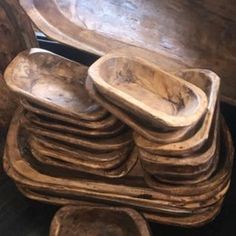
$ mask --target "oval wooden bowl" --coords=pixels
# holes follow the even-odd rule
[[[219,90],[220,79],[215,73],[208,70],[202,70],[194,69],[192,70],[188,70],[179,72],[179,76],[184,78],[190,82],[194,83],[202,89],[208,96],[208,111],[206,114],[201,127],[199,129],[193,136],[186,140],[168,144],[158,144],[145,139],[139,134],[135,133],[134,138],[136,144],[139,148],[147,150],[151,153],[155,153],[159,155],[175,156],[180,155],[187,155],[192,152],[197,150],[202,147],[207,140],[209,136],[211,126],[214,121],[214,113],[216,117],[218,112],[217,109],[217,101]]]
[[[99,137],[103,138],[107,138],[116,136],[125,131],[126,125],[119,122],[113,126],[110,130],[98,130],[94,129],[94,130],[89,129],[85,129],[77,127],[74,125],[63,122],[61,122],[57,120],[49,118],[45,118],[39,115],[34,114],[30,112],[29,112],[25,115],[27,120],[35,125],[49,130],[56,131],[67,134],[67,133],[81,136],[91,138],[95,138]]]
[[[90,121],[95,121],[100,119],[107,115],[107,112],[91,100],[84,87],[85,79],[87,75],[87,67],[57,55],[45,50],[33,48],[33,49],[27,50],[19,54],[8,66],[4,74],[5,81],[10,89],[26,99],[51,110],[79,119]]]
[[[98,158],[92,160],[88,158],[82,156],[82,159],[79,154],[80,150],[78,150],[77,159],[66,152],[59,152],[53,149],[46,148],[46,147],[37,142],[37,138],[33,136],[30,136],[28,143],[29,142],[30,149],[32,153],[38,161],[51,160],[53,164],[53,160],[56,164],[57,162],[63,164],[64,166],[71,165],[76,170],[81,170],[85,169],[105,170],[114,169],[120,165],[125,161],[127,160],[129,156],[132,151],[132,147],[130,148],[125,148],[121,150],[118,151],[116,156],[110,156],[109,152],[104,154],[104,158],[105,159],[101,160],[97,157]]]
[[[149,212],[144,212],[143,215],[149,220],[153,222],[158,222],[162,224],[166,224],[173,225],[181,227],[199,227],[206,224],[215,218],[218,214],[221,208],[222,202],[222,201],[217,204],[216,204],[207,212],[199,214],[195,214],[190,216],[185,216],[177,217],[157,214]],[[94,204],[90,202],[85,202],[81,200],[72,199],[68,198],[64,198],[46,193],[45,192],[29,188],[18,184],[17,186],[20,192],[27,197],[33,200],[39,201],[44,203],[56,205],[84,205],[89,206]]]
[[[65,235],[69,236],[84,235],[99,235],[128,236],[147,236],[151,235],[148,225],[143,217],[139,213],[132,209],[125,208],[121,208],[92,206],[67,206],[60,209],[55,215],[51,223],[50,232],[50,236],[61,236]],[[91,221],[93,223],[91,226]]]
[[[204,171],[208,167],[212,161],[217,155],[219,147],[219,137],[218,122],[215,122],[212,127],[209,138],[203,147],[197,151],[193,152],[188,155],[182,157],[178,156],[163,156],[156,154],[152,154],[143,150],[139,149],[139,157],[143,167],[147,172],[154,175],[166,172],[174,173],[177,174],[182,175],[187,173],[191,175],[192,174]]]
[[[63,143],[69,145],[73,145],[78,147],[78,149],[94,152],[103,152],[101,153],[112,151],[119,150],[128,146],[132,146],[133,144],[132,135],[130,130],[127,130],[115,137],[109,138],[102,138],[104,139],[99,138],[95,139],[87,138],[70,134],[67,134],[55,131],[51,131],[47,129],[43,128],[40,128],[30,123],[27,120],[23,119],[21,121],[26,130],[30,133],[38,136],[42,136],[47,138],[52,139],[58,142],[58,144]]]
[[[48,154],[52,152],[64,156],[69,156],[67,157],[69,158],[64,160],[68,162],[73,162],[78,159],[85,160],[83,161],[100,162],[111,162],[123,157],[119,156],[126,152],[130,149],[134,147],[132,146],[128,147],[121,150],[108,152],[104,153],[97,153],[81,150],[73,146],[60,143],[60,144],[54,140],[39,136],[37,136],[30,134],[30,138],[34,144],[35,145],[37,145],[38,149],[40,148],[42,152],[47,152]]]
[[[86,164],[82,163],[78,164],[78,162],[75,164],[66,161],[62,161],[51,157],[52,156],[45,156],[40,154],[36,150],[31,149],[32,153],[30,156],[31,161],[31,165],[38,171],[44,174],[49,175],[53,177],[66,178],[71,178],[75,179],[79,176],[85,174],[89,174],[97,177],[99,176],[109,178],[120,178],[126,175],[132,169],[135,164],[137,160],[137,150],[132,150],[125,156],[125,160],[119,160],[119,163],[113,164],[108,167],[104,167],[103,163],[99,164]]]
[[[111,115],[109,115],[103,119],[98,121],[89,121],[81,120],[65,116],[55,112],[52,112],[39,106],[35,106],[35,104],[32,104],[25,100],[21,100],[21,103],[24,108],[28,111],[38,116],[39,116],[56,120],[67,123],[70,125],[78,126],[78,128],[81,128],[93,130],[108,130],[119,124],[121,123],[118,119]]]
[[[170,186],[169,184],[165,184],[157,181],[150,175],[146,172],[144,172],[145,179],[148,185],[157,190],[161,192],[165,192],[167,194],[177,195],[182,196],[187,194],[188,195],[198,195],[203,193],[212,191],[217,188],[224,183],[229,181],[233,160],[234,149],[232,145],[227,146],[228,151],[224,145],[228,145],[225,143],[229,141],[231,142],[231,137],[229,132],[223,132],[226,127],[224,121],[222,122],[221,123],[221,148],[219,156],[219,162],[215,172],[209,179],[201,183],[191,186],[193,187],[187,186]],[[225,152],[227,153],[228,157],[229,158],[225,158]]]
[[[138,117],[142,117],[152,124],[154,126],[162,128],[165,130],[174,129],[189,126],[196,124],[205,113],[207,106],[207,98],[203,91],[191,84],[177,77],[162,70],[154,64],[151,63],[139,57],[131,57],[127,55],[122,56],[114,54],[109,54],[96,61],[89,69],[88,74],[91,78],[100,92],[108,97],[112,99],[113,103],[126,110],[131,112]]]
[[[152,126],[150,127],[146,126],[145,122],[141,122],[135,119],[135,117],[124,111],[117,106],[113,104],[99,93],[95,87],[91,79],[88,77],[86,81],[86,88],[93,99],[102,106],[115,116],[121,120],[127,125],[144,137],[154,142],[165,143],[170,143],[178,141],[186,138],[190,136],[193,131],[195,127],[188,127],[177,130],[166,132],[162,132],[154,127]]]

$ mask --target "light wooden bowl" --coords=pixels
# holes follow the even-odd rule
[[[97,137],[103,138],[107,138],[116,136],[122,133],[127,128],[125,124],[118,122],[109,130],[98,130],[94,129],[94,130],[77,127],[76,126],[76,125],[69,124],[65,122],[61,122],[57,120],[49,118],[45,118],[39,115],[34,114],[30,112],[28,112],[25,116],[28,121],[39,127],[42,127],[49,130],[53,130],[59,132],[67,134],[72,134],[89,138],[99,138]]]
[[[135,142],[137,146],[141,148],[145,148],[146,151],[149,150],[149,152],[158,154],[159,155],[175,156],[180,155],[187,155],[201,148],[208,139],[210,131],[211,126],[214,121],[213,117],[217,115],[218,111],[216,111],[217,104],[217,100],[219,93],[220,78],[213,72],[206,70],[192,70],[192,72],[188,70],[185,72],[180,72],[180,76],[183,77],[192,82],[197,81],[199,87],[204,88],[205,93],[208,94],[208,110],[203,121],[203,123],[199,130],[191,137],[183,141],[167,144],[159,144],[155,143],[143,138],[142,136],[137,133],[134,136]]]
[[[96,61],[89,69],[88,74],[92,79],[99,91],[106,96],[111,99],[113,103],[138,117],[141,117],[149,122],[154,126],[162,128],[165,130],[176,129],[196,124],[206,112],[207,104],[207,98],[203,91],[195,86],[177,77],[162,70],[154,64],[151,63],[139,57],[130,57],[127,50],[127,55],[122,56],[114,54],[109,54]]]
[[[194,126],[187,127],[172,131],[167,132],[163,132],[150,125],[149,123],[139,121],[133,116],[130,113],[126,112],[117,106],[113,104],[99,93],[94,85],[92,80],[89,78],[87,78],[86,83],[86,88],[88,91],[90,96],[98,103],[106,109],[116,117],[123,121],[123,122],[141,135],[147,139],[154,142],[165,143],[170,143],[179,141],[184,139],[190,136],[196,127]]]
[[[94,170],[107,170],[114,169],[120,165],[129,158],[129,156],[132,152],[133,147],[129,148],[125,148],[116,152],[116,155],[108,153],[103,154],[103,159],[101,160],[97,157],[92,160],[83,156],[82,157],[78,154],[81,152],[79,149],[76,158],[70,155],[69,152],[59,152],[56,150],[48,148],[38,142],[37,141],[37,137],[31,136],[30,135],[28,143],[29,142],[30,149],[35,158],[40,162],[47,163],[57,164],[61,164],[62,168],[64,165],[67,170],[67,166],[72,167],[70,169],[79,170],[81,171],[89,169],[91,173]],[[89,157],[94,154],[87,152]]]
[[[103,119],[102,120],[94,121],[87,121],[69,117],[65,115],[62,115],[56,112],[53,112],[49,110],[28,102],[29,101],[24,100],[20,100],[22,105],[25,109],[26,110],[36,115],[43,117],[47,119],[48,118],[56,120],[67,123],[69,125],[73,125],[79,127],[77,128],[81,128],[93,130],[108,130],[119,124],[120,122],[118,119],[111,115],[109,115]]]
[[[37,104],[56,112],[62,113],[75,118],[90,121],[96,121],[106,116],[107,112],[91,100],[84,88],[84,84],[87,73],[87,67],[42,49],[38,49],[34,48],[20,53],[8,66],[4,74],[5,81],[10,89],[22,97]]]

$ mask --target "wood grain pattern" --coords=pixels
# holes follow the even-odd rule
[[[34,49],[27,50],[19,54],[10,64],[7,68],[4,74],[5,81],[10,89],[19,95],[37,104],[56,112],[65,113],[69,116],[86,121],[96,121],[101,119],[108,115],[106,111],[92,101],[84,88],[84,82],[87,75],[87,67],[54,54],[48,51],[34,48]]]
[[[126,55],[122,56],[114,54],[109,54],[96,61],[89,69],[88,74],[95,84],[97,88],[103,95],[112,100],[112,102],[123,109],[132,113],[136,116],[141,117],[153,125],[164,130],[168,130],[180,128],[193,125],[204,115],[207,105],[207,99],[205,94],[197,87],[189,83],[162,70],[155,65],[139,57],[130,57],[128,49]]]
[[[219,74],[223,81],[222,89],[225,100],[235,105],[236,96],[234,90],[236,83],[234,77],[235,73],[236,35],[236,21],[235,16],[236,8],[236,4],[234,0],[224,0],[216,1],[210,0],[192,1],[174,0],[166,1],[158,0],[134,2],[136,1],[123,0],[118,3],[111,0],[107,1],[102,0],[96,1],[73,0],[73,1],[58,0],[54,1],[38,0],[20,0],[21,4],[34,22],[42,31],[50,37],[56,40],[74,47],[100,55],[103,55],[113,50],[133,46],[146,49],[147,53],[154,55],[157,64],[168,57],[165,67],[169,67],[169,71],[173,71],[173,61],[180,65],[195,68],[204,68],[212,70]],[[62,19],[59,25],[57,19]]]
[[[220,163],[226,163],[218,165],[217,170],[211,178],[201,183],[195,185],[175,187],[167,185],[159,187],[162,191],[156,191],[143,185],[134,182],[134,178],[131,185],[126,185],[126,178],[122,178],[121,182],[117,185],[112,179],[109,185],[109,181],[104,182],[100,182],[98,177],[95,181],[91,179],[81,178],[77,177],[76,180],[51,176],[43,174],[40,171],[29,165],[28,158],[24,148],[21,151],[17,148],[22,146],[25,142],[19,145],[18,133],[20,128],[19,119],[19,115],[15,115],[8,137],[8,143],[6,151],[4,161],[5,170],[15,181],[35,191],[43,192],[49,194],[53,199],[57,199],[59,196],[63,198],[68,202],[78,200],[82,197],[99,201],[103,201],[112,204],[119,204],[132,206],[143,211],[148,218],[159,222],[177,225],[188,226],[195,226],[203,224],[214,218],[219,211],[224,195],[228,188],[232,165],[233,157],[233,148],[231,138],[224,123],[222,127],[222,135]],[[50,198],[43,197],[45,201],[50,201]],[[170,194],[173,190],[174,194]],[[19,137],[23,137],[21,134]]]

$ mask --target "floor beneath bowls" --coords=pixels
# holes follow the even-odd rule
[[[57,209],[57,207],[39,203],[27,199],[19,193],[14,184],[8,177],[4,176],[0,179],[0,236],[47,236],[52,218]],[[236,236],[236,225],[235,221],[236,217],[236,165],[235,163],[230,189],[224,202],[222,211],[214,221],[203,227],[195,229],[185,229],[156,224],[152,223],[150,226],[154,236],[156,235],[167,236],[169,235],[174,236],[178,235],[185,236],[213,236],[218,235]],[[88,65],[96,59],[96,57],[61,45],[56,43],[54,43],[39,37],[40,46],[78,61]],[[221,104],[222,113],[223,113],[230,128],[233,136],[234,142],[236,145],[236,107],[232,107],[226,104]]]

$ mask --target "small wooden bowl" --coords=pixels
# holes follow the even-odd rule
[[[116,156],[111,156],[110,158],[110,153],[106,153],[102,155],[104,155],[104,159],[103,160],[99,160],[98,156],[96,159],[91,160],[87,157],[83,157],[83,155],[81,159],[80,154],[79,156],[80,151],[79,149],[77,155],[78,159],[72,156],[67,152],[59,152],[53,149],[50,149],[44,146],[39,144],[37,141],[37,137],[35,137],[31,135],[28,140],[31,152],[38,161],[43,162],[47,160],[52,161],[51,163],[60,164],[64,164],[61,166],[65,166],[65,169],[68,165],[69,166],[73,167],[73,169],[78,170],[89,169],[94,170],[92,169],[99,170],[105,170],[114,169],[119,166],[125,161],[127,160],[129,156],[132,151],[132,147],[130,148],[124,148],[124,150],[122,150],[118,151]]]
[[[52,221],[50,229],[50,236],[69,236],[86,235],[97,236],[101,235],[106,236],[147,236],[151,235],[148,224],[145,220],[139,213],[132,209],[125,208],[103,207],[81,206],[67,206],[60,209],[55,215]]]
[[[217,115],[219,112],[217,109],[217,101],[219,90],[220,79],[215,73],[208,70],[199,70],[193,69],[195,70],[188,70],[181,72],[181,77],[185,77],[185,79],[198,84],[199,87],[204,90],[205,93],[208,94],[208,111],[206,114],[201,127],[193,136],[186,140],[168,144],[157,144],[144,139],[141,135],[137,134],[134,135],[134,139],[137,146],[141,148],[149,149],[149,152],[158,154],[159,155],[173,156],[182,155],[187,155],[192,152],[197,150],[202,147],[207,140],[209,136],[211,126],[213,122],[218,122],[214,120],[214,115],[217,121]]]
[[[212,161],[217,155],[219,147],[219,138],[218,121],[212,125],[212,126],[209,138],[203,147],[197,151],[193,152],[188,155],[184,156],[164,156],[156,154],[152,154],[142,149],[139,150],[139,157],[143,167],[147,172],[153,175],[158,175],[165,172],[179,174],[180,176],[187,173],[191,175],[192,174],[200,173],[206,169],[212,162]]]
[[[57,55],[45,50],[33,48],[20,53],[8,66],[4,74],[5,81],[10,89],[26,99],[51,110],[57,112],[79,119],[90,121],[95,121],[104,117],[107,113],[107,112],[91,100],[84,87],[85,79],[87,75],[87,67]]]
[[[86,88],[93,99],[102,106],[134,130],[147,139],[154,142],[165,143],[170,143],[179,141],[186,138],[190,136],[193,131],[195,127],[188,127],[177,130],[166,132],[162,132],[154,127],[146,126],[146,124],[139,121],[133,116],[110,102],[98,92],[94,85],[93,81],[88,77],[86,81]]]
[[[21,122],[24,127],[28,132],[37,136],[42,136],[51,139],[55,140],[59,143],[64,143],[64,144],[77,146],[78,148],[79,149],[87,151],[104,153],[106,152],[118,150],[131,145],[132,147],[133,143],[132,134],[130,130],[126,130],[122,133],[115,137],[109,138],[101,138],[97,139],[87,138],[71,134],[67,134],[43,128],[41,128],[29,122],[24,118],[22,118]]]
[[[30,112],[27,112],[25,116],[27,120],[36,126],[50,130],[59,132],[67,134],[67,133],[85,137],[90,138],[99,138],[97,137],[103,138],[107,138],[116,136],[120,134],[124,131],[127,126],[121,122],[117,122],[110,130],[98,130],[94,129],[94,130],[82,128],[76,126],[65,122],[61,122],[57,120],[49,118],[45,118],[39,115],[34,114]]]
[[[133,146],[127,147],[121,150],[108,152],[104,153],[97,153],[80,150],[74,146],[68,145],[61,143],[60,144],[54,140],[39,136],[36,136],[32,134],[29,135],[30,142],[35,148],[35,149],[39,150],[46,155],[46,152],[49,156],[51,155],[66,156],[69,158],[65,158],[65,161],[74,163],[75,165],[77,159],[90,162],[90,161],[95,163],[98,162],[103,162],[105,163],[114,161],[123,157],[119,156],[127,152],[133,148]]]
[[[198,227],[208,223],[209,222],[215,218],[221,209],[222,199],[219,203],[215,204],[210,208],[212,209],[208,209],[208,212],[204,212],[199,214],[188,215],[177,217],[174,216],[157,214],[152,212],[144,212],[143,215],[148,219],[154,222],[158,222],[162,224],[168,224],[183,227]],[[25,196],[31,199],[49,204],[58,205],[67,205],[92,206],[96,205],[94,204],[90,202],[85,202],[78,199],[63,198],[54,194],[48,195],[50,194],[39,190],[37,190],[23,186],[18,184],[17,186],[20,192]],[[99,203],[99,205],[103,206],[103,205]],[[97,205],[98,203],[95,204]]]
[[[46,119],[48,118],[56,120],[67,123],[69,125],[73,125],[78,127],[79,128],[94,130],[107,130],[111,129],[115,126],[120,122],[118,119],[111,115],[106,116],[104,119],[96,121],[89,121],[81,120],[69,117],[65,115],[62,115],[56,112],[53,112],[49,110],[28,102],[27,100],[21,100],[21,103],[24,108],[31,113],[45,118]]]
[[[155,65],[139,57],[130,57],[127,52],[127,55],[123,55],[109,54],[96,61],[89,69],[88,73],[91,78],[100,92],[110,98],[114,104],[132,113],[138,117],[142,117],[155,126],[167,130],[190,126],[196,124],[205,113],[207,108],[207,98],[203,91],[197,87],[177,77],[162,70]]]

